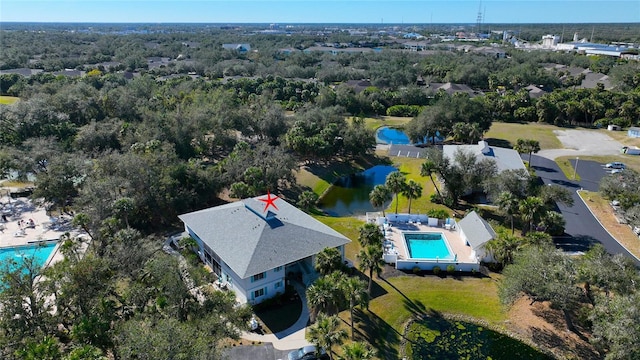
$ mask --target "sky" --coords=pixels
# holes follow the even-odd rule
[[[476,23],[479,10],[483,11],[483,23],[640,23],[640,0],[499,0],[472,1],[462,0],[344,0],[340,1],[328,0],[190,0],[184,1],[162,0],[0,0],[0,22],[54,22],[149,23],[373,23],[408,23]]]

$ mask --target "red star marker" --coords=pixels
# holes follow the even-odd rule
[[[265,207],[263,211],[264,212],[266,212],[268,210],[269,206],[273,206],[277,211],[278,209],[274,202],[278,197],[274,195],[274,197],[271,197],[271,195],[269,191],[268,192],[266,200],[261,198],[257,200],[259,200],[265,203]]]

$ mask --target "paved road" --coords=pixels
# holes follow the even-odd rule
[[[287,359],[287,357],[289,350],[276,350],[271,343],[268,343],[263,345],[255,345],[241,346],[230,348],[223,353],[229,360],[268,360]]]
[[[565,236],[553,238],[557,245],[568,252],[583,252],[596,243],[601,243],[608,252],[612,254],[622,253],[635,261],[636,265],[640,266],[640,260],[636,258],[625,249],[612,237],[606,231],[599,223],[576,193],[581,188],[591,191],[597,191],[601,177],[608,175],[602,164],[591,161],[578,160],[578,166],[577,171],[581,178],[579,182],[567,178],[553,160],[534,155],[532,159],[532,165],[538,175],[545,184],[553,184],[562,186],[573,192],[574,204],[571,208],[558,203],[558,207],[566,221]],[[575,169],[576,160],[572,159],[571,162]]]

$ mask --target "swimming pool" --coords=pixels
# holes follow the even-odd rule
[[[32,257],[40,267],[44,266],[47,262],[52,254],[58,242],[56,241],[49,241],[35,244],[31,244],[23,246],[3,248],[0,248],[0,265],[8,261],[15,261],[18,265],[22,264],[24,258],[28,257]]]
[[[389,144],[402,145],[410,144],[411,142],[408,136],[401,130],[396,129],[387,127],[380,127],[376,132],[377,142],[385,144]]]
[[[403,235],[407,248],[409,257],[415,259],[431,259],[454,260],[455,256],[451,250],[443,233],[437,232],[404,232]]]

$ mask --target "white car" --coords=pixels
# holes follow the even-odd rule
[[[625,169],[626,167],[624,163],[620,162],[612,162],[606,164],[605,167],[609,169]]]

